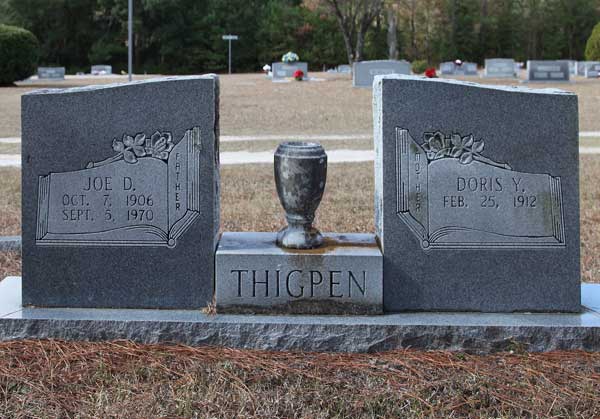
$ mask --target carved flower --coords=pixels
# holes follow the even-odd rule
[[[167,160],[170,152],[174,146],[171,133],[166,132],[164,133],[157,131],[150,138],[146,140],[146,145],[145,150],[146,154],[158,159]]]
[[[128,163],[136,163],[139,157],[143,157],[147,154],[143,146],[146,141],[145,134],[139,133],[134,136],[124,134],[122,140],[120,141],[114,138],[112,144],[113,150],[123,155],[123,159]]]
[[[483,140],[478,141],[474,141],[473,135],[462,137],[457,134],[453,134],[451,140],[452,144],[451,157],[458,158],[461,164],[468,164],[472,162],[475,156],[482,152],[484,147],[484,144]]]
[[[423,144],[423,148],[427,154],[427,158],[430,160],[438,159],[447,156],[450,150],[451,144],[449,140],[445,138],[444,134],[438,131],[434,133],[424,133],[425,143]]]

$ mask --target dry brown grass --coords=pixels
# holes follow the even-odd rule
[[[372,133],[372,95],[370,89],[352,88],[350,76],[324,73],[311,73],[311,76],[325,80],[321,82],[306,82],[274,83],[261,74],[238,74],[221,76],[220,121],[222,135],[301,134],[333,134]],[[576,82],[565,84],[537,84],[530,86],[535,88],[554,87],[575,92],[579,96],[580,126],[581,131],[600,131],[600,118],[597,118],[597,111],[600,107],[600,80],[589,80],[577,77]],[[20,97],[22,93],[41,87],[28,85],[23,87],[0,88],[0,137],[20,136]],[[63,82],[52,83],[51,87],[67,87],[72,85],[101,84],[124,80],[120,79],[67,80]],[[521,85],[517,80],[500,80],[473,78],[465,78],[472,81],[489,84],[504,84]]]
[[[58,341],[21,341],[0,344],[0,416],[5,419],[22,418],[388,418],[396,417],[411,418],[539,418],[544,417],[592,418],[600,416],[600,353],[560,352],[541,354],[501,354],[482,356],[443,352],[398,351],[380,354],[305,354],[177,346],[139,345],[128,342],[96,343],[66,343]]]
[[[246,151],[250,152],[263,151],[274,151],[280,142],[287,141],[289,140],[283,134],[280,141],[246,141],[224,142],[220,143],[220,152]],[[338,149],[361,150],[369,150],[373,149],[373,141],[369,139],[351,140],[323,140],[317,141],[323,146],[326,151]],[[600,140],[597,145],[600,146]]]
[[[582,279],[585,281],[600,283],[600,157],[595,156],[581,156],[580,161],[580,202],[581,236],[581,251]]]
[[[13,143],[0,143],[0,154],[21,154],[21,144]]]
[[[5,235],[19,235],[21,230],[20,225],[21,221],[21,173],[19,169],[13,168],[0,168],[0,236]]]

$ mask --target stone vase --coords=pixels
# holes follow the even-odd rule
[[[302,142],[284,142],[279,145],[274,155],[274,173],[276,186],[280,201],[285,211],[288,225],[279,232],[277,238],[277,244],[281,247],[295,249],[309,249],[318,247],[323,244],[323,238],[320,232],[312,226],[316,211],[321,201],[325,187],[327,170],[327,156],[322,146],[318,143]]]

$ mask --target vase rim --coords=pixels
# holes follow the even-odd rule
[[[319,157],[327,157],[322,145],[316,142],[298,141],[287,141],[279,144],[275,153],[276,156],[302,157],[310,157],[314,158]]]

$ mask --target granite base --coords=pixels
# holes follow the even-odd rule
[[[373,316],[276,316],[254,315],[205,315],[201,311],[177,310],[27,308],[21,307],[21,277],[9,277],[0,282],[0,341],[23,339],[55,339],[97,341],[127,339],[142,343],[176,343],[190,345],[210,345],[249,349],[303,351],[358,352],[375,352],[407,348],[462,351],[485,353],[523,348],[529,351],[571,350],[600,351],[600,284],[582,284],[582,296],[583,312],[576,314],[528,314],[524,313],[504,314],[474,313],[408,313]]]

